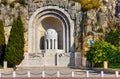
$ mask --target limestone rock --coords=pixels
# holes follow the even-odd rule
[[[97,19],[96,18],[96,11],[92,9],[93,10],[88,11],[87,14],[87,18],[93,20]]]
[[[4,27],[5,35],[4,33],[5,37],[6,45],[8,43],[9,35],[10,35],[11,27]]]
[[[27,36],[28,38],[28,32],[25,32],[24,34],[25,38],[25,42],[24,47],[25,45],[24,50],[26,52],[28,52],[28,41],[27,43],[28,39]]]
[[[14,7],[16,8],[20,7],[20,4],[19,3],[15,3]]]
[[[20,13],[22,17],[23,25],[24,23],[25,33],[25,50],[27,53],[28,47],[28,27],[29,19],[31,16],[38,8],[46,6],[57,6],[62,9],[63,9],[70,14],[71,19],[74,21],[76,30],[75,30],[78,42],[81,38],[81,34],[82,26],[84,21],[83,20],[83,15],[81,9],[81,4],[78,3],[71,0],[28,0],[28,5],[24,7],[20,6],[20,4],[19,3],[15,3],[15,7],[11,9],[9,5],[5,6],[2,4],[0,4],[0,19],[3,19],[4,24],[5,28],[4,27],[5,31],[6,43],[8,39],[11,27],[13,20],[14,17],[15,19],[18,15]],[[87,32],[92,32],[94,36],[93,35],[94,39],[97,39],[99,34],[97,33],[97,29],[101,27],[104,29],[102,30],[104,30],[109,27],[109,23],[110,21],[112,26],[112,24],[116,18],[117,15],[117,18],[120,18],[120,1],[118,0],[100,0],[101,4],[102,2],[100,9],[98,10],[93,9],[86,12],[86,22],[85,31],[87,35]],[[13,2],[15,0],[9,0],[9,3]],[[81,43],[76,44],[78,45]]]
[[[107,11],[107,6],[103,6],[105,5],[101,6],[100,10],[101,8],[101,12],[106,13]]]
[[[8,2],[9,4],[13,2],[14,1],[16,0],[8,0]]]

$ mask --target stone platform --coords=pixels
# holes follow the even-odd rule
[[[74,53],[76,54],[72,53],[25,53],[24,56],[25,57],[21,64],[20,63],[19,67],[46,67],[44,66],[49,67],[73,67],[75,63],[76,68],[77,67],[80,67],[81,65],[81,60],[80,62],[81,58],[81,54],[79,53]]]
[[[21,64],[20,63],[19,67],[41,67],[45,66],[52,67],[56,66],[61,67],[59,66],[63,67],[67,67],[70,63],[70,53],[25,53],[25,56],[23,57],[25,57]]]

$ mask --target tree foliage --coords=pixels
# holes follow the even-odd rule
[[[112,68],[120,68],[120,30],[116,28],[112,28],[110,32],[105,35],[105,41],[106,41],[112,44],[118,48],[118,51],[114,54],[113,59],[109,62],[109,66]]]
[[[90,49],[87,53],[87,55],[86,53],[87,59],[88,61],[93,63],[96,64],[102,63],[104,61],[109,61],[113,59],[114,54],[117,50],[117,48],[113,45],[111,45],[111,44],[104,41],[96,41],[90,48]]]
[[[111,31],[105,35],[105,41],[106,41],[112,44],[117,47],[119,47],[120,45],[120,30],[119,30],[115,28],[113,29],[111,29]]]
[[[99,1],[97,0],[73,0],[80,3],[81,3],[82,11],[87,11],[91,9],[98,9],[100,6],[101,5]]]
[[[109,62],[112,63],[120,63],[120,52],[119,48],[115,54],[114,53],[113,59]]]
[[[24,56],[23,57],[24,51],[24,29],[22,21],[20,16],[18,16],[17,20],[14,20],[10,34],[9,40],[5,51],[6,52],[5,55],[5,59],[8,63],[11,67],[12,66],[19,65],[22,60],[23,60]]]
[[[4,56],[5,44],[4,29],[3,21],[1,19],[0,21],[0,65],[2,63]]]

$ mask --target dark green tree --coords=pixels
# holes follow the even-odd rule
[[[8,63],[10,67],[11,66],[15,67],[15,65],[19,65],[23,59],[24,58],[23,53],[24,55],[24,29],[22,21],[20,16],[18,16],[17,20],[14,20],[10,34],[9,40],[5,51],[6,52],[5,55],[5,59]]]
[[[87,52],[86,57],[87,55],[87,60],[92,63],[93,63],[97,66],[101,63],[103,63],[103,61],[109,61],[107,62],[111,61],[114,57],[115,53],[117,50],[117,48],[113,45],[111,45],[111,44],[104,41],[98,41],[96,42],[91,46],[89,51]]]
[[[0,20],[0,64],[2,64],[4,57],[5,46],[5,42],[4,31],[4,27],[3,22],[4,21]]]
[[[120,45],[120,30],[119,30],[115,28],[111,29],[111,31],[105,35],[105,41],[106,41],[117,47],[119,47]]]

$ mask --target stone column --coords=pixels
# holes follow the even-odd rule
[[[43,40],[45,41],[45,51],[47,48],[47,39]]]
[[[54,49],[56,49],[55,45],[56,46],[55,40],[57,39],[54,39]]]
[[[55,49],[58,49],[57,38],[55,41]]]
[[[54,39],[52,39],[52,49],[54,49]]]
[[[49,38],[48,41],[48,49],[50,49],[50,44],[51,46],[50,40]]]

